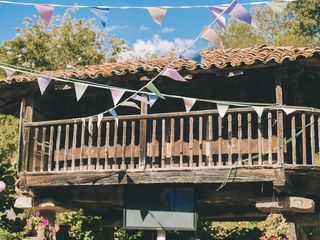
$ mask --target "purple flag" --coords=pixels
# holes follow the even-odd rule
[[[116,106],[125,92],[124,90],[116,89],[110,89],[113,101],[115,106]]]
[[[161,72],[160,75],[169,77],[170,78],[177,81],[183,81],[187,82],[176,70],[169,68],[167,68]]]
[[[41,94],[42,95],[43,95],[45,91],[49,84],[50,84],[51,80],[50,78],[42,77],[37,77],[39,87]]]
[[[224,12],[224,10],[228,7],[213,6],[215,7],[209,7],[209,9],[211,13],[214,17],[216,20],[216,21],[221,28],[224,29],[226,28],[226,20],[222,13]]]
[[[34,5],[37,10],[44,21],[45,21],[46,25],[48,25],[51,19],[52,13],[54,12],[55,8],[54,6],[48,5],[36,4]]]
[[[225,12],[227,14],[232,17],[236,18],[249,24],[251,24],[253,23],[251,14],[247,11],[247,9],[242,6],[235,0],[234,0],[228,7]]]

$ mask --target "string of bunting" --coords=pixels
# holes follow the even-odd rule
[[[288,3],[295,0],[273,0],[271,1],[263,1],[249,2],[240,4],[234,1],[231,5],[224,4],[216,6],[208,5],[167,6],[112,6],[106,5],[102,6],[76,5],[76,7],[81,8],[86,8],[90,10],[95,16],[99,18],[104,28],[107,22],[110,9],[143,9],[147,10],[154,22],[161,26],[162,22],[169,9],[179,9],[202,8],[208,8],[214,17],[219,16],[218,23],[223,29],[225,26],[225,18],[219,15],[224,9],[229,8],[225,13],[232,17],[235,17],[239,19],[250,24],[252,19],[251,15],[247,13],[244,15],[240,13],[241,12],[248,12],[243,6],[251,5],[255,5],[266,4],[276,12],[276,13],[281,14],[281,13]],[[42,4],[29,2],[1,1],[0,0],[0,4],[8,4],[26,6],[34,6],[40,15],[47,25],[49,24],[52,15],[56,7],[60,7],[67,8],[74,7],[73,5],[55,4]],[[240,18],[239,18],[238,14],[241,14]]]

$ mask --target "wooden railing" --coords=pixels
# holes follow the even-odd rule
[[[253,110],[246,108],[229,109],[223,120],[216,110],[210,110],[187,113],[170,113],[141,115],[119,116],[119,123],[118,127],[112,117],[106,117],[102,119],[101,124],[97,127],[97,119],[87,120],[84,125],[81,120],[66,120],[24,123],[24,140],[25,144],[22,157],[24,172],[40,172],[86,170],[144,169],[206,167],[219,167],[236,165],[265,166],[276,163],[316,165],[320,146],[320,119],[318,113],[297,112],[287,116],[280,111],[272,110],[265,111],[260,119]],[[284,119],[280,123],[278,119]]]

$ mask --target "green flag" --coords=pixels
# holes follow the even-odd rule
[[[149,90],[155,94],[159,97],[163,99],[165,99],[165,98],[161,93],[151,81],[150,83],[148,83],[145,87]]]

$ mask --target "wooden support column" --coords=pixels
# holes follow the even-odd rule
[[[284,163],[284,128],[283,113],[280,109],[277,112],[277,161],[280,165]],[[276,85],[275,89],[276,93],[276,103],[279,105],[283,105],[283,100],[282,81],[282,69],[276,68],[275,71],[275,77]]]
[[[140,148],[139,167],[142,168],[146,168],[146,162],[147,144],[147,121],[145,118],[144,120],[140,120],[139,140],[140,144]],[[148,114],[148,105],[144,102],[141,101],[141,115]],[[142,98],[148,100],[148,96],[146,94],[142,94]]]

